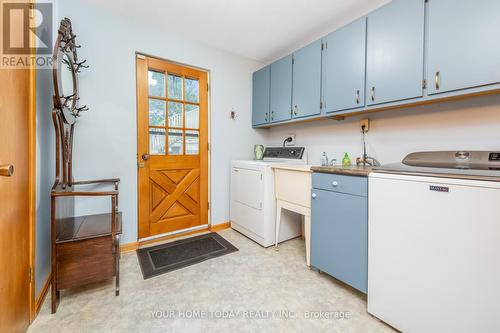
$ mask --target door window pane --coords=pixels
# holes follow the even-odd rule
[[[182,128],[183,126],[183,105],[182,103],[172,102],[168,102],[168,109],[169,118],[168,123],[169,127],[175,127]]]
[[[181,130],[169,129],[168,134],[168,154],[171,155],[182,155],[183,153],[183,131]]]
[[[165,145],[166,147],[165,138],[165,129],[154,128],[150,128],[149,131],[149,151],[150,155],[165,155]]]
[[[183,78],[178,76],[168,74],[168,98],[171,99],[182,100],[183,98]]]
[[[162,100],[150,99],[149,100],[149,125],[154,126],[165,126],[166,102]]]
[[[166,90],[165,87],[165,74],[163,73],[158,72],[154,71],[148,71],[148,87],[149,95],[152,96],[161,97],[165,97]]]
[[[199,154],[199,132],[197,131],[187,130],[186,133],[186,155],[195,155]]]
[[[185,100],[189,102],[191,102],[198,103],[199,99],[199,82],[198,80],[190,79],[186,78],[185,82],[186,86],[186,95]]]
[[[186,104],[185,109],[186,107],[186,128],[198,129],[199,127],[199,106],[197,105],[192,105]]]

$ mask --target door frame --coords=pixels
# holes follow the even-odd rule
[[[37,138],[36,125],[37,109],[36,98],[37,94],[36,85],[37,66],[34,64],[29,68],[30,74],[29,104],[28,117],[29,121],[28,128],[28,146],[29,155],[28,159],[29,163],[28,171],[29,213],[29,258],[30,270],[29,293],[30,325],[35,319],[38,311],[37,307],[36,288],[35,284],[36,264],[36,196],[37,168],[36,159],[37,161]],[[30,38],[31,56],[36,56],[35,46],[36,42],[34,38]],[[38,0],[30,0],[30,7],[35,5]],[[45,296],[42,289],[39,296],[42,300]],[[30,16],[30,20],[35,21],[35,17]],[[49,273],[48,280],[51,274]]]
[[[136,51],[134,58],[136,69],[136,153],[136,162],[138,163],[139,159],[138,136],[139,123],[140,119],[139,114],[139,83],[137,79],[138,71],[138,60],[142,60],[146,58],[150,58],[193,69],[199,71],[205,72],[207,75],[207,139],[208,148],[207,157],[208,174],[207,181],[207,198],[208,202],[207,223],[197,226],[191,228],[174,231],[143,238],[139,237],[140,220],[139,209],[137,209],[137,239],[138,242],[148,241],[168,237],[172,235],[193,232],[202,229],[206,229],[210,228],[212,224],[211,215],[211,211],[212,207],[211,202],[211,71],[208,69],[187,64],[177,61],[155,56],[144,52]],[[137,183],[136,181],[137,208],[140,206],[139,198],[139,169],[137,165]]]
[[[29,224],[30,235],[29,246],[29,254],[30,268],[31,270],[29,286],[30,302],[30,324],[35,319],[37,312],[36,306],[35,279],[36,239],[36,181],[37,177],[36,172],[36,92],[36,66],[33,66],[30,70],[30,83],[29,106],[28,116],[29,122],[28,132],[29,140]],[[45,296],[41,294],[40,296]]]

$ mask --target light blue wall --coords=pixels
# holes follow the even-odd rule
[[[35,269],[35,293],[38,295],[46,280],[50,272],[50,253],[51,249],[50,244],[50,190],[54,180],[54,136],[51,118],[52,102],[51,98],[53,93],[52,88],[52,80],[51,71],[46,69],[37,69],[36,85],[37,89],[36,100],[37,159],[36,163],[37,173],[36,216],[36,238]]]
[[[265,133],[251,129],[252,73],[263,64],[227,52],[218,50],[196,41],[187,39],[172,31],[160,30],[150,23],[123,16],[114,10],[104,9],[95,2],[65,0],[59,2],[59,18],[67,17],[71,19],[78,43],[83,46],[78,50],[80,60],[87,60],[91,68],[83,70],[79,79],[80,86],[81,104],[87,104],[90,110],[82,115],[76,123],[74,149],[74,177],[78,179],[121,178],[119,208],[123,213],[123,228],[122,243],[137,242],[137,183],[136,84],[135,51],[141,52],[210,70],[210,132],[211,148],[211,223],[217,224],[229,221],[229,197],[230,163],[231,159],[248,159],[253,157],[253,144],[265,142]],[[93,214],[109,210],[109,199],[77,198],[75,210],[77,215]],[[231,120],[230,113],[233,108],[237,117]]]

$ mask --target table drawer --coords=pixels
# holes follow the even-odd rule
[[[367,177],[363,177],[340,175],[336,174],[320,173],[314,173],[312,179],[312,184],[313,188],[321,189],[331,191],[350,194],[367,197],[368,189],[368,181]]]

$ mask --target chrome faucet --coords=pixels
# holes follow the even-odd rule
[[[365,128],[365,124],[360,127],[362,128],[363,140],[363,154],[362,158],[357,158],[356,161],[356,165],[359,166],[361,165],[366,166],[366,165],[370,166],[377,167],[381,165],[379,161],[373,157],[368,156],[366,150],[366,144],[365,135],[366,133]]]

